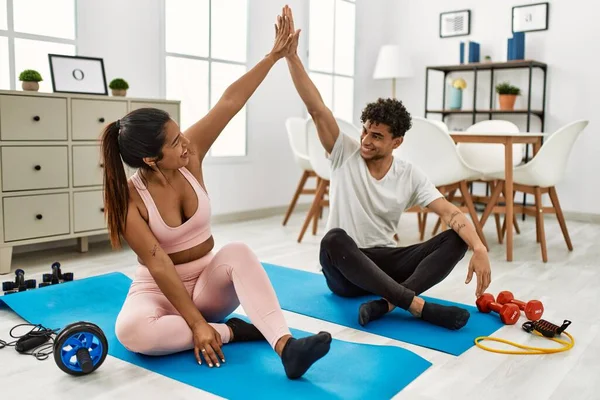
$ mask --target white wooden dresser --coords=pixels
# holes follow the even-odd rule
[[[100,148],[100,136],[105,125],[123,116],[129,111],[148,106],[166,110],[176,122],[180,122],[180,102],[163,100],[122,97],[14,91],[0,91],[0,227],[0,275],[11,271],[12,250],[14,246],[77,238],[79,251],[87,252],[89,236],[107,233],[103,209],[103,175]],[[127,170],[129,176],[133,171]]]

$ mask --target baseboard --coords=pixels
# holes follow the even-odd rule
[[[581,222],[588,222],[600,224],[600,214],[585,213],[579,212],[567,211],[569,212],[563,211],[566,220],[571,220]]]
[[[239,212],[215,215],[211,218],[213,223],[228,223],[246,221],[267,218],[281,215],[282,221],[288,208],[287,204],[286,206],[274,207],[250,210]],[[299,211],[308,211],[311,204],[306,203],[304,204],[297,204],[294,209],[295,213]]]

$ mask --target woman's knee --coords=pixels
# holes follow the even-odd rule
[[[125,318],[118,316],[115,327],[115,334],[120,343],[128,350],[132,352],[147,355],[152,355],[155,348],[155,344],[151,337],[147,324],[139,318]]]

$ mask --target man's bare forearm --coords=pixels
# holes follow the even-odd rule
[[[467,244],[473,251],[485,251],[486,249],[478,235],[473,224],[467,219],[466,215],[456,208],[447,216],[444,219],[447,225],[457,233]]]

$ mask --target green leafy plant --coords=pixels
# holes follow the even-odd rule
[[[39,82],[43,80],[39,72],[32,70],[28,69],[21,72],[19,76],[19,80],[21,81],[30,82]]]
[[[115,78],[110,82],[109,87],[110,89],[119,90],[127,90],[129,87],[129,85],[124,79],[120,78]]]
[[[496,87],[496,92],[501,95],[505,94],[506,95],[520,95],[520,90],[518,87],[511,85],[507,82],[499,83]]]

